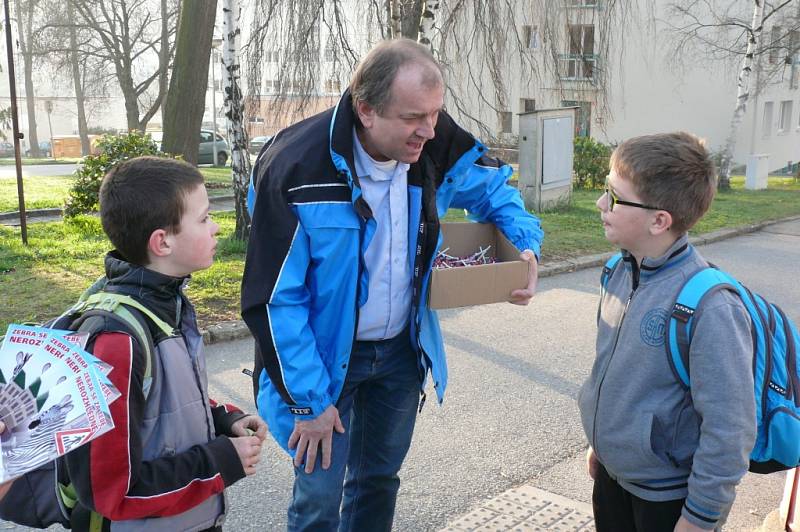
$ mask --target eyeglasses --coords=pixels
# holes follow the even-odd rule
[[[619,199],[609,186],[608,181],[606,181],[604,191],[608,200],[608,210],[612,213],[616,204],[651,210],[665,210],[658,207],[650,206],[640,203],[623,200]]]

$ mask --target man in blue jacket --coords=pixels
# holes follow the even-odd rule
[[[438,319],[426,304],[431,265],[441,240],[438,220],[451,207],[467,209],[475,220],[495,222],[530,264],[529,286],[512,293],[512,303],[528,304],[537,284],[537,260],[543,235],[538,220],[525,211],[518,192],[506,184],[512,169],[485,155],[486,148],[443,111],[444,84],[440,68],[426,47],[406,39],[381,42],[364,57],[337,106],[285,129],[263,148],[254,168],[249,199],[252,223],[242,287],[242,316],[256,339],[256,369],[254,376],[257,405],[278,443],[294,456],[295,484],[288,516],[289,530],[391,530],[399,479],[397,475],[409,447],[429,370],[440,403],[447,383],[447,370]]]

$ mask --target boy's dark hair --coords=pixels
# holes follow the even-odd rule
[[[148,264],[147,246],[151,234],[159,228],[174,233],[180,232],[180,221],[185,210],[185,196],[204,181],[202,174],[190,164],[174,159],[146,156],[131,159],[119,164],[107,173],[101,185],[99,198],[101,223],[108,238],[125,260],[135,264],[144,266]]]
[[[619,176],[630,181],[644,203],[656,206],[669,212],[673,219],[672,228],[680,234],[688,230],[708,211],[716,191],[716,169],[703,141],[685,131],[641,136],[626,140],[615,149],[611,157],[611,165]]]

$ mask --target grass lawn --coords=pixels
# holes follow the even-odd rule
[[[18,228],[0,226],[0,291],[4,304],[0,309],[0,335],[4,332],[7,324],[13,321],[42,321],[54,316],[74,302],[84,288],[102,273],[102,257],[109,246],[96,217],[85,216],[66,222],[34,223],[28,225],[29,247],[21,246]],[[222,320],[238,318],[239,288],[243,267],[244,245],[230,239],[236,221],[232,212],[216,212],[213,217],[221,226],[216,262],[210,269],[195,274],[188,290],[188,296],[195,302],[201,325],[206,326]],[[726,227],[733,227],[800,213],[800,184],[791,179],[772,178],[769,190],[756,192],[743,190],[743,178],[733,178],[733,191],[718,195],[709,213],[693,233],[703,233]],[[611,250],[604,238],[598,212],[594,205],[600,191],[575,191],[570,207],[540,214],[546,235],[543,251],[544,262]],[[463,212],[452,210],[446,220],[464,220]],[[230,169],[208,169],[221,180]]]
[[[70,188],[75,179],[71,174],[65,176],[29,176],[23,178],[24,193],[26,202],[26,209],[62,208]],[[205,177],[209,195],[214,196],[232,194],[230,167],[206,167],[198,169]],[[0,177],[0,212],[18,211],[18,201],[16,177]]]
[[[75,178],[71,176],[29,176],[23,178],[23,182],[26,210],[48,208],[58,208],[63,207],[64,201]],[[17,211],[19,207],[16,177],[0,177],[0,212]]]

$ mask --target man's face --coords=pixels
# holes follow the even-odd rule
[[[360,139],[367,153],[376,160],[394,160],[406,163],[414,163],[419,159],[425,142],[434,137],[434,129],[444,102],[444,88],[440,77],[438,83],[430,83],[430,66],[410,64],[400,68],[391,86],[391,97],[388,105],[380,114],[367,103],[357,102],[357,111],[363,126]]]
[[[170,259],[170,266],[174,271],[170,273],[177,277],[184,276],[211,266],[216,249],[216,236],[220,228],[209,216],[209,201],[205,187],[201,184],[185,196],[184,212],[180,222],[180,229],[178,233],[169,233],[170,243],[173,250]]]

